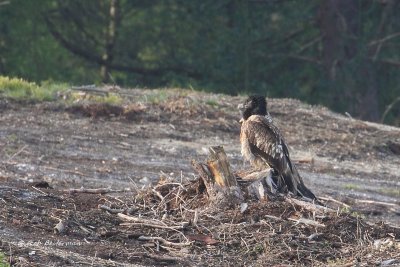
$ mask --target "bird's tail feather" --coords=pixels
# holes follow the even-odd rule
[[[308,198],[312,200],[316,199],[315,195],[303,184],[305,183],[300,183],[299,185],[298,183],[297,190],[297,194],[299,194],[303,197],[304,197]]]
[[[293,164],[291,169],[287,168],[283,175],[282,175],[284,179],[289,191],[290,191],[296,195],[308,198],[312,200],[316,199],[315,195],[306,187],[301,177],[298,172],[296,167]]]

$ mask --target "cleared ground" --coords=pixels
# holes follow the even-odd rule
[[[179,260],[173,257],[161,259],[156,249],[152,247],[143,249],[144,243],[136,238],[142,233],[121,235],[119,227],[121,222],[116,216],[99,209],[99,205],[132,207],[136,189],[151,183],[156,184],[161,177],[179,181],[196,179],[190,164],[191,158],[202,162],[206,157],[209,146],[223,145],[234,170],[247,169],[240,156],[238,112],[236,107],[245,98],[178,90],[118,90],[124,97],[123,109],[116,109],[107,105],[89,104],[90,100],[85,99],[73,106],[59,103],[18,103],[2,100],[0,104],[0,144],[2,152],[0,158],[0,223],[1,249],[8,256],[12,255],[12,263],[46,265],[53,263],[57,265],[119,265],[123,263],[149,265],[156,263],[190,265],[189,259]],[[383,221],[398,227],[400,219],[400,128],[360,121],[334,113],[322,107],[310,106],[292,99],[268,99],[270,113],[286,138],[291,153],[308,187],[328,204],[341,210],[346,209],[352,214],[371,222]],[[204,260],[217,264],[215,257],[227,258],[219,263],[235,265],[225,245],[209,252],[210,259],[192,256],[193,265],[198,265]],[[61,190],[80,188],[106,188],[129,191],[104,195],[94,194],[70,194]],[[60,220],[68,217],[68,234],[55,233],[53,228]],[[262,264],[257,253],[253,257],[252,264]],[[107,234],[113,230],[119,231],[119,235]],[[264,214],[272,207],[267,207],[259,214]],[[351,207],[344,206],[336,201],[343,202]],[[325,258],[320,260],[321,264],[327,263]],[[297,264],[307,264],[298,260]],[[388,232],[382,231],[383,236]]]

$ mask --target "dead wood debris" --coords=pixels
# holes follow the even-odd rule
[[[176,243],[165,240],[164,238],[158,237],[141,236],[137,238],[139,239],[137,240],[142,241],[154,241],[159,242],[165,245],[169,246],[182,247],[191,245],[191,243],[189,242],[182,242]]]
[[[152,188],[145,189],[139,193],[135,200],[137,210],[134,215],[117,214],[121,221],[120,226],[127,235],[132,232],[138,232],[137,240],[151,243],[142,243],[144,247],[154,245],[153,249],[157,251],[159,257],[171,257],[171,265],[176,257],[195,265],[205,261],[210,266],[219,266],[223,262],[238,265],[269,266],[279,264],[289,265],[340,266],[357,262],[362,266],[375,265],[376,261],[385,262],[396,257],[400,250],[399,236],[400,229],[392,228],[384,224],[368,224],[358,217],[297,199],[286,197],[280,197],[273,201],[249,201],[247,210],[241,213],[239,206],[217,210],[208,208],[208,196],[202,179],[180,183],[164,180]],[[377,247],[377,243],[390,245]],[[223,255],[224,262],[216,255]],[[157,261],[155,257],[149,257]]]
[[[194,180],[185,180],[179,183],[166,177],[153,187],[137,191],[134,202],[134,214],[127,215],[125,210],[117,215],[120,220],[121,231],[128,236],[134,234],[148,252],[149,257],[156,261],[168,262],[171,258],[171,264],[176,264],[179,257],[181,264],[189,262],[195,265],[206,262],[210,266],[217,266],[234,263],[239,266],[307,265],[322,266],[353,266],[356,261],[359,266],[370,266],[380,262],[389,262],[400,254],[400,230],[384,224],[372,224],[365,222],[361,218],[342,211],[319,205],[288,196],[277,195],[272,199],[245,198],[246,209],[242,210],[239,204],[229,205],[215,209],[209,190],[218,190],[207,183],[211,171],[204,164],[192,161],[193,168],[199,173],[199,178]],[[321,199],[323,203],[341,203],[331,198]],[[113,213],[117,209],[100,208]],[[245,183],[239,181],[238,185],[245,189]],[[261,173],[256,173],[254,177],[259,177]]]
[[[36,197],[27,202],[19,200],[18,195],[24,196],[21,192],[10,190],[16,197],[4,195],[4,205],[0,205],[0,214],[3,220],[8,220],[15,226],[19,225],[30,229],[34,227],[46,231],[63,242],[78,242],[80,246],[70,247],[77,255],[82,251],[93,254],[93,247],[99,253],[90,259],[97,266],[106,266],[104,261],[108,260],[109,265],[119,266],[123,263],[150,266],[156,265],[211,266],[275,266],[279,265],[300,266],[354,266],[354,262],[361,266],[373,266],[395,262],[400,253],[400,230],[384,224],[369,224],[361,218],[339,210],[335,211],[293,198],[278,195],[273,199],[262,200],[245,198],[246,210],[239,204],[231,205],[217,209],[213,208],[203,179],[193,179],[166,177],[153,187],[138,190],[133,194],[128,192],[116,198],[109,195],[85,194],[83,189],[77,194],[64,194],[54,202],[47,201],[54,189],[43,188],[43,193],[38,194],[32,187],[27,187]],[[60,254],[65,247],[43,247]],[[7,251],[10,242],[2,239],[3,251]],[[39,248],[31,245],[24,255],[34,250],[43,253]],[[14,251],[26,248],[10,243]],[[23,205],[21,210],[14,210],[15,205]],[[40,219],[31,218],[33,211]],[[42,244],[50,237],[43,237]],[[239,182],[238,185],[244,187],[245,183]],[[330,198],[323,203],[332,203]],[[99,190],[91,192],[103,192]]]
[[[74,189],[76,188],[73,188],[69,189],[63,190],[63,192],[71,194],[78,193],[98,194],[104,194],[111,193],[124,192],[128,190],[117,190],[109,188],[100,188],[92,189],[82,188]]]

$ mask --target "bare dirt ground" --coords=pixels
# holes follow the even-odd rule
[[[154,184],[161,178],[173,183],[183,183],[197,178],[190,164],[190,159],[205,160],[209,146],[223,145],[234,171],[248,168],[240,156],[238,113],[236,107],[245,98],[178,90],[132,90],[119,90],[124,97],[123,109],[84,101],[72,106],[59,103],[18,103],[2,100],[0,106],[0,248],[8,262],[20,266],[53,266],[192,265],[254,265],[259,266],[314,265],[353,266],[354,260],[363,266],[400,261],[399,231],[400,221],[400,128],[360,121],[334,113],[323,107],[311,106],[292,99],[268,99],[270,113],[286,138],[291,153],[308,187],[329,206],[338,209],[339,215],[317,219],[325,226],[311,226],[293,227],[292,216],[315,218],[309,211],[300,216],[298,208],[285,202],[260,204],[252,207],[248,214],[225,213],[221,218],[211,212],[200,218],[203,228],[198,226],[183,230],[150,227],[126,223],[113,212],[102,209],[101,205],[117,209],[126,214],[146,216],[179,216],[173,212],[163,214],[159,209],[160,199],[137,189]],[[108,188],[119,192],[104,194],[70,193],[69,188]],[[161,240],[142,240],[142,236],[156,236],[181,242],[172,245]],[[191,221],[194,215],[187,215],[181,210],[181,219]],[[309,238],[317,232],[321,239]],[[192,211],[202,207],[191,204]],[[372,253],[369,249],[374,245],[378,249]]]

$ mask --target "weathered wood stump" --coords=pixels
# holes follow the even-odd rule
[[[272,200],[279,196],[287,202],[294,203],[303,207],[308,210],[314,210],[326,211],[328,210],[324,207],[298,199],[294,199],[291,195],[284,192],[279,191],[275,182],[277,177],[274,177],[272,169],[253,170],[240,177],[233,174],[226,154],[222,146],[214,146],[209,148],[209,156],[205,163],[199,163],[193,160],[192,165],[195,170],[204,184],[209,198],[209,206],[218,209],[224,209],[243,204],[250,200],[259,201]]]
[[[269,186],[267,181],[271,178],[271,173],[269,169],[259,171],[250,173],[238,182],[238,178],[233,174],[226,154],[222,146],[214,146],[209,148],[209,155],[206,164],[193,161],[192,164],[202,180],[205,186],[211,202],[217,206],[230,206],[243,203],[246,199],[251,198],[262,200],[266,200],[266,194],[271,194],[275,190]]]
[[[193,168],[197,171],[205,186],[210,200],[215,207],[230,206],[242,203],[243,199],[243,195],[241,190],[237,183],[236,177],[232,174],[228,160],[224,150],[222,146],[209,147],[209,156],[206,164],[202,164],[195,161],[192,161]]]

